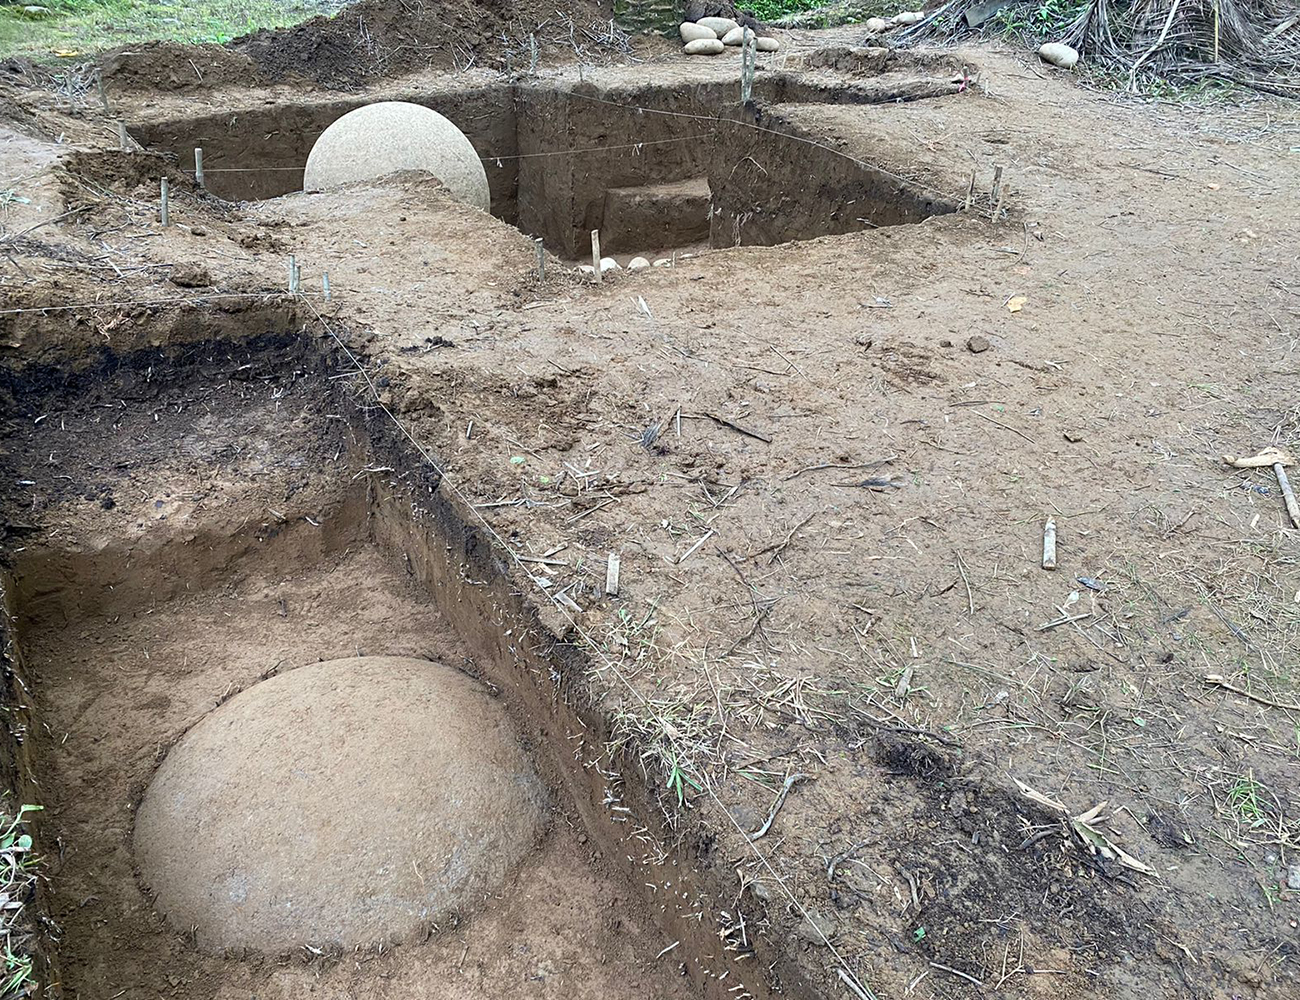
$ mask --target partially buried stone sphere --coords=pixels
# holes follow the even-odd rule
[[[353,110],[332,123],[317,140],[308,157],[304,177],[305,190],[327,190],[374,179],[399,171],[422,171],[436,176],[457,200],[489,211],[490,197],[485,169],[474,147],[454,123],[431,109],[409,102],[379,102]]]
[[[156,906],[178,932],[195,929],[198,946],[209,953],[244,948],[273,954],[306,945],[350,947],[402,939],[482,900],[535,845],[544,828],[545,792],[500,708],[480,684],[442,664],[392,657],[365,657],[309,665],[257,684],[206,715],[172,748],[149,785],[138,812],[133,843],[143,881],[156,895]]]

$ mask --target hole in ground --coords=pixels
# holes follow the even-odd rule
[[[5,506],[23,510],[21,545],[8,544],[4,589],[16,623],[17,666],[34,694],[29,745],[46,807],[37,847],[50,861],[49,915],[61,930],[57,971],[65,988],[79,996],[114,996],[132,987],[213,999],[325,991],[371,998],[507,996],[521,989],[568,998],[728,996],[736,984],[763,998],[772,955],[731,966],[719,953],[706,858],[674,843],[653,794],[635,772],[621,777],[603,754],[611,737],[605,717],[584,696],[585,661],[548,634],[523,604],[479,532],[463,523],[431,470],[375,411],[354,408],[330,356],[286,333],[243,344],[205,343],[171,356],[151,349],[75,371],[59,364],[0,374],[0,394],[12,402],[5,481],[26,484]],[[509,715],[555,803],[542,841],[494,893],[391,947],[361,947],[345,955],[329,940],[279,956],[238,949],[215,956],[159,914],[137,874],[132,818],[158,766],[179,738],[239,693],[315,662],[371,654],[396,655],[451,665],[483,681]],[[341,802],[334,837],[374,837],[363,802]],[[374,872],[374,891],[384,893],[386,872]]]
[[[425,91],[394,98],[430,106],[460,126],[485,161],[495,216],[542,240],[552,252],[571,261],[589,253],[591,230],[600,230],[603,250],[612,253],[652,253],[687,247],[764,245],[913,222],[956,210],[957,205],[882,168],[833,150],[800,126],[791,106],[803,103],[858,103],[906,100],[953,92],[946,62],[935,77],[849,81],[785,72],[761,75],[755,82],[755,106],[740,108],[734,82],[602,90],[589,82],[570,87],[523,85]],[[302,167],[317,137],[336,119],[367,102],[352,100],[248,108],[239,112],[134,125],[133,134],[148,146],[174,153],[183,168],[192,171],[194,147],[203,148],[207,188],[230,200],[267,199],[302,189]]]

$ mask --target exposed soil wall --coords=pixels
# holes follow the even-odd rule
[[[829,149],[777,110],[771,113],[754,112],[753,119],[760,129],[732,127],[726,153],[713,159],[708,178],[714,201],[710,237],[713,246],[768,245],[825,235],[920,222],[932,216],[957,211],[957,204],[907,183],[903,178]]]
[[[130,126],[131,134],[145,146],[167,150],[175,154],[180,169],[193,172],[195,147],[203,149],[206,188],[215,195],[230,201],[263,199],[303,190],[303,167],[316,140],[331,123],[370,100],[344,99],[333,101],[247,108],[228,113],[189,119],[174,119]],[[483,158],[502,157],[500,165],[490,158],[486,163],[494,215],[513,219],[517,169],[513,156],[516,146],[513,106],[508,86],[467,87],[453,91],[401,94],[392,98],[429,107],[456,123]]]

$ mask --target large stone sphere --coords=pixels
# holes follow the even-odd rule
[[[142,881],[156,896],[156,907],[178,931],[196,929],[199,948],[212,953],[243,948],[272,954],[304,945],[350,947],[399,940],[479,903],[536,844],[545,821],[545,792],[504,713],[480,684],[445,665],[403,658],[365,656],[306,666],[257,684],[203,717],[168,753],[144,795],[135,823],[134,846]]]
[[[309,153],[304,176],[305,190],[328,190],[358,182],[371,180],[399,171],[425,171],[435,176],[460,201],[490,211],[490,195],[485,168],[469,140],[450,120],[428,108],[408,102],[379,102],[355,109],[333,122],[320,136]]]

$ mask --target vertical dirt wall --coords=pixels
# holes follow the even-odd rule
[[[174,153],[182,170],[194,171],[194,148],[203,148],[206,188],[219,197],[232,201],[264,199],[302,190],[304,165],[317,138],[334,121],[370,101],[349,99],[322,103],[278,104],[233,110],[225,113],[130,126],[131,135],[145,146]],[[406,94],[392,98],[428,106],[451,120],[464,132],[484,161],[492,198],[492,213],[506,219],[514,218],[517,171],[514,109],[508,86]]]

